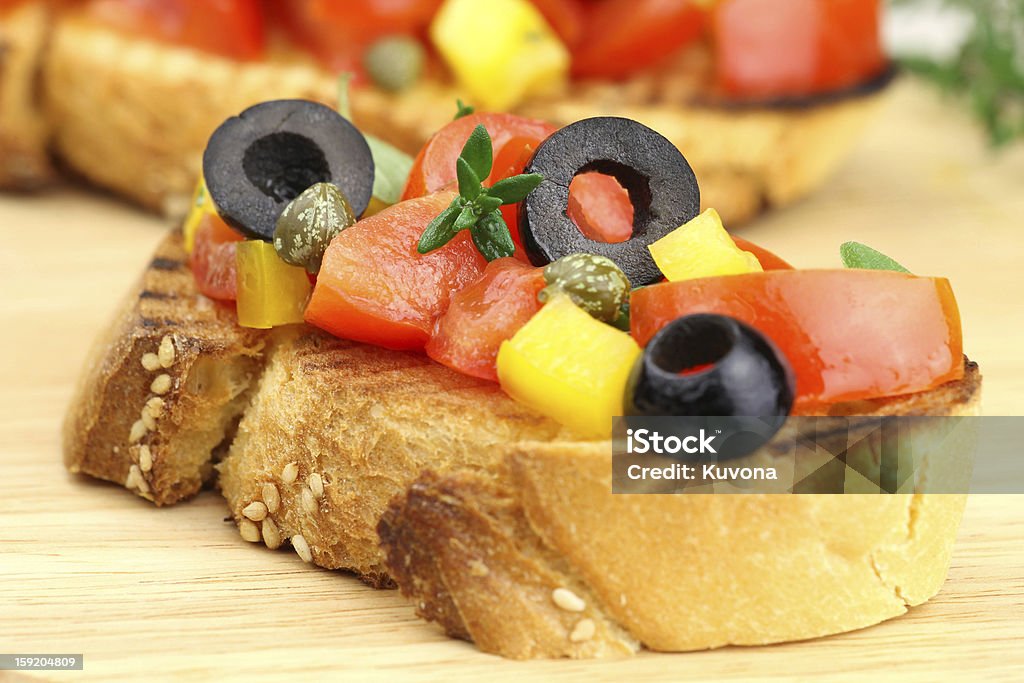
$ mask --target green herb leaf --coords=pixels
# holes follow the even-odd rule
[[[350,82],[353,76],[352,72],[343,72],[338,75],[337,83],[338,95],[336,108],[339,114],[348,120],[351,120],[351,112],[349,92],[349,88]]]
[[[845,267],[850,268],[893,271],[910,274],[910,271],[894,260],[878,251],[860,243],[851,241],[840,245],[840,254]]]
[[[372,193],[374,197],[387,204],[394,204],[399,201],[413,164],[413,159],[393,146],[367,133],[365,137],[370,148],[375,167],[375,173]]]
[[[457,110],[453,120],[456,120],[463,117],[474,113],[476,109],[472,106],[465,104],[461,99],[457,99],[456,102],[457,106]]]
[[[480,215],[477,209],[472,205],[468,203],[462,210],[454,222],[453,229],[455,233],[459,232],[466,229],[471,229],[479,219]]]
[[[444,211],[428,225],[420,239],[418,248],[421,253],[427,253],[444,245],[460,232],[468,229],[477,248],[488,260],[513,255],[514,243],[499,210],[502,205],[520,201],[544,179],[540,174],[521,175],[502,180],[489,189],[482,186],[481,179],[489,174],[493,163],[491,139],[483,125],[474,128],[456,162],[456,174],[460,193]]]
[[[478,209],[480,215],[486,215],[498,209],[503,204],[500,198],[488,196],[486,192],[477,197],[474,203]]]
[[[459,157],[456,162],[456,167],[459,191],[460,195],[467,200],[471,201],[477,198],[480,194],[482,190],[481,181],[466,159]]]
[[[514,255],[515,247],[508,228],[499,211],[493,211],[482,218],[471,230],[472,239],[479,252],[489,261]]]
[[[489,175],[493,164],[491,139],[484,125],[477,125],[467,140],[459,156],[466,161],[479,178],[483,179]]]
[[[953,56],[937,58],[926,55],[906,55],[899,60],[906,69],[933,82],[944,91],[958,96],[972,109],[975,116],[985,128],[993,147],[1004,146],[1024,136],[1024,109],[1020,106],[1024,98],[1024,42],[1020,35],[1020,28],[1024,23],[1024,4],[1018,0],[942,0],[942,11],[953,17],[964,19],[969,26],[966,37]],[[933,11],[937,3],[930,0],[894,0],[895,4],[921,6],[926,13]]]
[[[429,223],[421,236],[417,246],[417,251],[421,254],[426,254],[447,244],[455,235],[454,224],[463,206],[456,200],[440,214]]]
[[[498,181],[488,189],[489,196],[501,199],[503,204],[513,204],[521,201],[543,181],[543,176],[535,173],[518,175]]]

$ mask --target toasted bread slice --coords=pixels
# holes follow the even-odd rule
[[[231,446],[219,467],[219,483],[244,539],[277,548],[288,542],[306,562],[354,571],[375,586],[395,582],[416,601],[421,615],[439,621],[447,632],[509,657],[596,656],[627,653],[641,647],[675,650],[793,640],[858,628],[898,614],[931,596],[943,582],[963,496],[612,496],[608,441],[580,441],[564,428],[509,399],[497,386],[447,370],[424,357],[339,340],[302,325],[268,334],[238,327],[232,313],[197,294],[177,233],[171,234],[160,248],[87,366],[65,424],[65,456],[68,468],[120,483],[158,504],[172,503],[196,492],[209,478],[220,446]],[[974,414],[978,408],[981,375],[971,362],[963,379],[922,394],[834,407],[839,414]]]
[[[296,96],[334,104],[338,96],[335,77],[311,62],[288,54],[260,63],[244,63],[133,37],[72,17],[60,19],[47,60],[44,89],[57,152],[72,167],[92,181],[157,210],[175,213],[187,207],[207,138],[221,122],[255,102]],[[849,150],[879,101],[886,77],[842,97],[815,97],[795,106],[726,107],[692,102],[692,88],[674,86],[679,76],[669,71],[638,75],[627,84],[574,83],[558,95],[526,102],[515,112],[561,125],[595,115],[631,116],[663,133],[687,154],[700,182],[705,206],[715,206],[729,226],[748,220],[769,207],[790,203],[818,186]],[[465,95],[449,82],[428,77],[419,84],[397,95],[367,86],[351,93],[353,117],[360,128],[414,154],[428,137],[452,119],[456,97]]]
[[[817,637],[861,628],[898,615],[932,597],[942,585],[965,501],[965,495],[913,494],[881,495],[612,495],[609,442],[509,444],[500,466],[490,471],[425,472],[387,509],[379,528],[388,572],[424,618],[438,622],[449,635],[470,640],[486,651],[513,658],[606,656],[633,652],[641,646],[666,651],[706,649],[730,644],[756,645]],[[966,377],[927,393],[879,401],[878,414],[974,415],[979,412],[980,378],[976,364],[968,363]]]
[[[47,149],[49,132],[39,95],[39,81],[50,28],[51,13],[48,4],[41,2],[25,2],[0,11],[0,188],[34,189],[51,181],[54,176]]]
[[[265,334],[237,326],[234,313],[199,294],[181,243],[180,233],[174,232],[158,247],[144,274],[122,304],[113,321],[95,343],[81,375],[64,426],[64,459],[69,470],[122,484],[161,506],[193,496],[212,475],[212,453],[232,431],[260,374]]]

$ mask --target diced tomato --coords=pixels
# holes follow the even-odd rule
[[[453,294],[478,278],[486,264],[465,230],[442,248],[425,255],[416,252],[418,241],[427,224],[447,207],[456,196],[450,192],[440,192],[425,197],[401,202],[357,223],[340,233],[328,247],[305,315],[306,321],[338,336],[393,349],[422,349],[433,331],[435,321],[447,308]]]
[[[520,159],[524,166],[530,156],[523,151],[528,147],[534,148],[557,129],[547,122],[501,113],[475,113],[452,121],[430,138],[415,158],[403,195],[403,199],[419,197],[456,185],[456,161],[467,139],[477,125],[483,124],[491,138],[495,162],[492,167],[492,173],[484,181],[484,185],[490,185],[503,178],[520,173],[523,167],[517,164]]]
[[[236,251],[237,243],[243,241],[244,237],[225,223],[218,215],[206,212],[201,219],[196,231],[194,247],[190,257],[190,265],[199,290],[208,297],[220,300],[233,300],[237,299],[236,268]]]
[[[580,43],[584,36],[584,24],[587,11],[580,0],[530,0],[557,34],[564,44],[571,49]]]
[[[568,215],[584,235],[590,239],[608,243],[617,243],[626,241],[632,236],[634,209],[627,192],[614,177],[596,172],[589,172],[575,176],[569,187]]]
[[[958,308],[948,280],[881,271],[853,270],[778,270],[766,272],[665,283],[635,290],[631,297],[631,332],[642,346],[667,323],[687,314],[709,312],[732,316],[756,328],[772,340],[786,356],[795,373],[798,407],[919,392],[962,377],[963,369],[961,328]]]
[[[339,0],[265,0],[272,17],[278,17],[297,45],[308,50],[332,70],[358,71],[361,67],[362,56],[369,45],[385,35],[422,35],[444,0],[361,0],[354,2]]]
[[[885,59],[879,35],[880,4],[879,0],[787,0],[722,0],[714,5],[712,18],[718,87],[728,95],[751,98],[798,97],[853,86],[877,74],[884,68]]]
[[[86,5],[87,15],[114,28],[149,39],[192,48],[238,60],[256,60],[263,57],[265,49],[265,28],[262,10],[258,0],[218,0],[211,2],[207,0],[90,0]]]
[[[706,14],[694,0],[600,0],[593,4],[583,30],[583,38],[572,55],[572,71],[575,76],[602,78],[622,78],[630,75],[638,69],[654,65],[700,36],[706,23]]]
[[[484,125],[492,139],[493,159],[492,172],[483,183],[488,186],[499,180],[521,173],[539,144],[556,130],[555,126],[542,121],[507,114],[475,113],[452,121],[430,138],[415,158],[403,195],[403,199],[418,197],[456,186],[456,161],[467,139],[477,125]],[[521,245],[517,218],[518,204],[501,207],[502,214],[517,245]]]
[[[752,253],[758,260],[764,270],[794,270],[793,266],[774,253],[754,243],[734,235],[731,235],[732,239],[740,249]]]
[[[514,335],[542,306],[536,297],[545,284],[542,268],[533,267],[513,258],[502,258],[489,263],[480,278],[454,295],[447,312],[438,319],[433,335],[426,346],[426,353],[436,361],[470,376],[497,381],[496,358],[501,343]]]

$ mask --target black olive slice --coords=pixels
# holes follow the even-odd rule
[[[714,314],[696,314],[680,318],[667,325],[653,337],[634,366],[624,396],[623,414],[635,416],[677,416],[681,426],[694,431],[701,426],[713,426],[721,435],[715,459],[725,460],[743,456],[763,445],[780,429],[792,408],[795,395],[795,380],[788,361],[773,343],[753,328],[731,317]],[[697,418],[726,418],[708,422]]]
[[[336,185],[349,201],[356,216],[366,209],[371,197],[374,177],[374,164],[370,149],[364,137],[349,121],[327,106],[307,100],[274,100],[255,105],[222,123],[211,136],[203,156],[203,170],[208,190],[221,216],[248,237],[270,241],[273,237],[277,219],[291,200],[316,183],[327,182]]]
[[[627,276],[634,287],[653,283],[663,278],[646,246],[697,216],[700,209],[699,189],[695,175],[685,158],[671,142],[655,131],[631,119],[612,117],[597,117],[582,120],[560,129],[540,144],[523,173],[541,173],[545,180],[520,204],[519,223],[526,253],[534,265],[544,265],[572,253],[588,253],[604,256],[615,262]],[[586,238],[567,214],[570,184],[575,175],[593,170],[614,177],[627,191],[634,208],[634,229],[630,239],[620,243],[605,243]]]

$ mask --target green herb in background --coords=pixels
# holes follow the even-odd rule
[[[410,156],[386,142],[374,136],[364,133],[374,161],[375,173],[372,195],[385,204],[391,205],[398,202],[414,161]],[[345,118],[351,122],[351,108],[349,98],[350,73],[344,72],[338,77],[338,94],[337,111]]]
[[[1024,136],[1024,0],[942,0],[942,5],[969,12],[974,22],[958,54],[948,60],[938,60],[922,57],[908,57],[900,60],[906,69],[933,81],[948,92],[966,97],[973,111],[985,127],[993,146],[1001,146]],[[897,5],[935,4],[924,0],[892,0]]]
[[[464,103],[461,99],[457,99],[456,102],[457,110],[453,120],[456,120],[465,116],[473,114],[476,109],[472,106]]]
[[[479,252],[489,261],[513,255],[514,245],[508,228],[499,210],[501,205],[519,203],[544,179],[538,174],[522,174],[500,180],[488,188],[482,187],[482,180],[490,174],[493,163],[491,139],[483,125],[477,125],[466,142],[456,163],[459,194],[446,209],[428,224],[418,243],[418,253],[425,254],[444,246],[460,232],[468,229]]]
[[[891,258],[872,248],[860,243],[851,241],[840,245],[840,253],[843,264],[848,268],[895,271],[910,274],[909,270]]]

